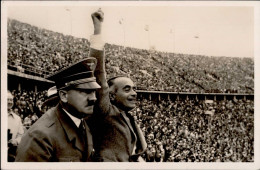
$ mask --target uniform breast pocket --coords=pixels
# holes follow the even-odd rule
[[[59,162],[80,162],[80,158],[78,157],[61,157],[60,159],[59,157]]]

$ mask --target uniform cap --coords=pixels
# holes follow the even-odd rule
[[[97,61],[95,58],[91,57],[82,60],[55,73],[45,78],[47,79],[55,82],[57,90],[75,86],[78,86],[83,89],[96,89],[101,88],[99,84],[96,82],[96,78],[94,76],[94,71],[96,67]]]

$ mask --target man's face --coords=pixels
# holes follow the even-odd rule
[[[115,94],[115,102],[117,106],[121,109],[125,111],[129,111],[136,107],[136,99],[137,97],[136,88],[132,80],[128,78],[124,77],[119,77],[114,80],[114,84],[116,89]]]
[[[7,102],[8,104],[8,109],[11,109],[13,106],[13,96],[10,94],[8,94]]]
[[[94,103],[96,100],[95,89],[86,89],[74,88],[72,89],[67,91],[67,102],[70,108],[74,108],[72,109],[75,110],[79,113],[87,115],[93,114]]]
[[[15,107],[14,112],[15,113],[18,115],[19,115],[19,111],[17,107],[16,109]]]

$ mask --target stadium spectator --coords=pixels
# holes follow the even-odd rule
[[[54,107],[58,104],[59,100],[57,92],[57,90],[56,86],[52,86],[54,87],[49,88],[46,95],[47,95],[47,98],[41,106],[41,108],[43,111],[44,112],[48,110],[53,107]]]
[[[12,109],[13,105],[13,96],[9,90],[7,95],[8,107],[8,160],[9,162],[13,162],[15,160],[16,152],[17,147],[20,142],[22,137],[24,133],[24,131],[21,119],[19,116],[14,113]]]

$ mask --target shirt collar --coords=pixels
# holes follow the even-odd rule
[[[15,117],[14,116],[14,114],[12,110],[10,111],[8,111],[8,115]]]
[[[64,109],[62,108],[63,109],[65,113],[68,113],[66,114],[70,117],[77,127],[79,127],[79,126],[81,122],[82,121],[78,118],[72,115]]]

